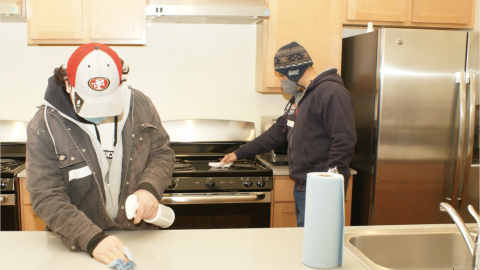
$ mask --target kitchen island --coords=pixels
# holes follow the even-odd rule
[[[238,229],[192,230],[129,231],[107,232],[119,237],[130,250],[137,265],[136,269],[184,270],[182,269],[209,270],[268,270],[305,270],[312,269],[302,264],[303,234],[303,228],[268,228],[264,229]],[[0,232],[1,252],[0,269],[37,269],[41,270],[52,269],[109,269],[106,265],[102,264],[83,252],[72,252],[63,246],[57,236],[50,232]],[[370,235],[384,232],[394,229],[417,229],[424,232],[446,229],[456,230],[456,226],[452,223],[442,225],[409,225],[387,226],[357,226],[345,227],[345,235],[362,232]],[[361,269],[368,269],[344,247],[344,270]],[[345,247],[349,238],[345,237]]]
[[[148,231],[129,231],[107,232],[117,236],[129,249],[138,266],[133,269],[144,270],[160,269],[165,270],[218,270],[283,270],[291,270],[312,269],[302,264],[303,228],[268,228],[264,229],[231,229],[209,230],[170,230]],[[61,269],[77,270],[111,269],[92,258],[84,252],[73,252],[63,246],[57,236],[50,232],[0,232],[1,250],[0,270],[15,269],[20,270],[33,269],[42,270]],[[344,269],[365,269],[349,252],[344,252]]]

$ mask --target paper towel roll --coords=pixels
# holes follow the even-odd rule
[[[308,266],[314,268],[334,268],[343,265],[343,248],[344,214],[344,180],[342,174],[318,172],[307,173],[305,217],[304,230],[303,255],[303,263]]]

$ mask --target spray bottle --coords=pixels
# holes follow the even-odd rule
[[[161,204],[159,204],[158,212],[155,218],[148,220],[144,219],[145,222],[153,224],[162,228],[166,228],[172,225],[175,218],[175,214],[171,208]],[[136,195],[134,193],[128,197],[126,201],[125,206],[126,215],[128,219],[132,219],[136,216],[136,212],[139,206]]]

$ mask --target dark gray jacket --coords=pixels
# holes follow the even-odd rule
[[[297,108],[292,107],[284,116],[278,118],[275,124],[257,138],[239,148],[235,153],[238,159],[261,154],[280,146],[288,141],[288,160],[290,176],[296,181],[295,190],[305,191],[306,181],[306,174],[310,172],[326,172],[330,168],[336,167],[346,180],[350,175],[349,165],[353,156],[354,148],[356,141],[356,134],[354,122],[353,103],[349,92],[344,88],[342,80],[335,69],[330,69],[320,74],[312,81],[299,103]]]
[[[124,208],[126,198],[140,188],[147,189],[160,200],[166,187],[170,185],[174,161],[174,153],[169,146],[169,137],[163,127],[159,116],[150,99],[138,90],[131,89],[131,107],[122,133],[123,145],[123,155],[119,201],[119,209],[116,220],[110,220],[105,207],[105,194],[101,170],[89,135],[76,124],[60,114],[58,110],[67,115],[72,115],[67,106],[57,101],[58,107],[42,106],[30,122],[27,129],[27,188],[30,193],[34,212],[42,219],[51,230],[60,236],[63,244],[73,250],[86,250],[89,242],[105,230],[135,230],[158,229],[158,227],[142,222],[138,226],[127,220]],[[75,169],[84,168],[87,165],[92,173],[82,178],[69,181],[69,172]],[[59,89],[57,95],[52,95],[53,99],[65,98]],[[58,155],[55,150],[52,138],[49,133],[49,128],[54,139]],[[48,87],[52,87],[51,79]],[[47,129],[46,118],[49,126]]]

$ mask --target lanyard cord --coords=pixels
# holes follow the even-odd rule
[[[284,115],[284,127],[283,132],[286,132],[286,128],[288,113],[290,111],[291,107],[294,103],[295,98],[293,95],[292,97],[287,105],[286,104]]]
[[[118,116],[115,116],[114,121],[115,125],[114,126],[114,147],[116,146],[117,142],[117,130],[118,120]],[[101,140],[98,128],[97,129],[97,124],[94,124],[95,129],[97,138],[101,145]]]
[[[117,142],[117,127],[118,119],[116,115],[114,119],[115,124],[114,131],[114,147],[116,146]]]

